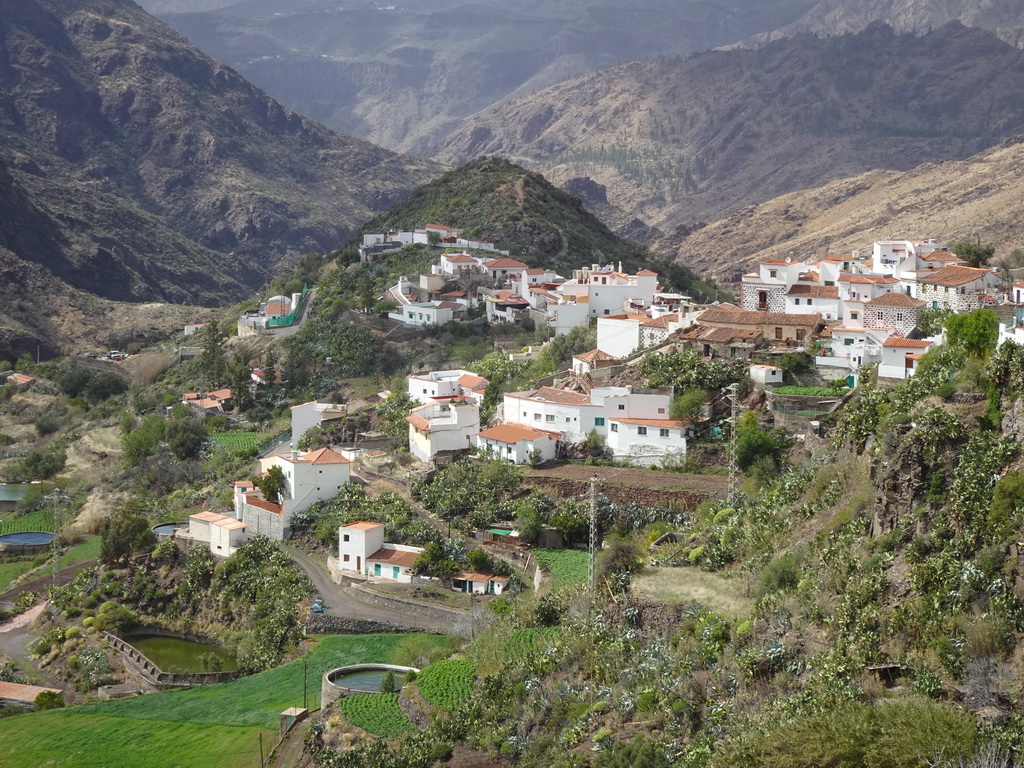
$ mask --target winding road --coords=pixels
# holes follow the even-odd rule
[[[282,543],[282,547],[312,581],[319,595],[323,597],[326,615],[382,622],[403,626],[415,627],[445,633],[451,629],[450,625],[442,620],[426,618],[392,610],[365,602],[357,598],[347,589],[333,582],[323,567],[304,553],[289,545]]]

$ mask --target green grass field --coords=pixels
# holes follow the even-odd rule
[[[532,552],[539,563],[542,570],[552,581],[556,587],[562,586],[582,584],[586,582],[588,573],[588,552],[580,550],[564,550],[536,549]]]
[[[212,434],[210,438],[219,448],[226,449],[240,454],[258,449],[264,441],[266,436],[258,433],[250,432],[225,432]]]
[[[35,531],[52,532],[53,528],[53,519],[51,511],[43,509],[35,511],[21,517],[10,519],[0,523],[0,535],[17,532],[28,531]]]
[[[245,768],[259,765],[258,733],[264,731],[264,746],[271,744],[279,722],[279,713],[288,707],[303,706],[303,660],[299,660],[265,673],[217,685],[163,693],[0,720],[0,765],[13,767],[42,765],[122,768],[206,767]],[[387,661],[403,634],[324,636],[305,658],[308,708],[318,708],[321,677],[329,669],[347,664]]]
[[[406,732],[415,732],[416,728],[410,723],[398,705],[398,694],[368,694],[343,697],[338,700],[338,708],[343,717],[353,725],[375,735],[385,738],[390,738]]]
[[[445,659],[434,663],[422,671],[417,677],[416,684],[423,698],[436,706],[452,709],[471,695],[476,673],[475,663],[469,660]]]
[[[27,571],[32,567],[32,560],[20,560],[4,563],[0,563],[0,592],[6,591],[14,580]]]

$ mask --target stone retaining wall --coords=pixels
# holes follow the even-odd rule
[[[226,681],[238,676],[238,672],[198,673],[170,673],[162,671],[150,660],[133,646],[121,638],[106,632],[102,632],[110,646],[137,672],[148,682],[157,687],[188,687]],[[158,630],[154,631],[147,629],[147,634],[159,634],[163,636],[180,637],[176,634]]]
[[[370,620],[359,619],[323,614],[311,614],[306,623],[306,631],[311,634],[365,634],[395,632],[425,632],[438,634],[434,631],[417,627]]]
[[[338,699],[347,696],[372,694],[376,692],[357,689],[351,689],[333,683],[332,679],[343,674],[366,671],[385,671],[390,670],[396,673],[396,677],[405,675],[410,671],[418,673],[419,669],[403,666],[384,664],[374,664],[360,664],[336,668],[325,673],[322,678],[321,699],[321,711]]]
[[[454,624],[466,622],[472,615],[465,610],[425,604],[421,602],[391,594],[386,594],[367,587],[363,584],[354,584],[349,588],[358,599],[398,612],[405,613],[438,621],[450,622]]]

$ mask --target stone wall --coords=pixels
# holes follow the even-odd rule
[[[250,538],[257,535],[265,535],[274,541],[283,541],[290,538],[290,528],[284,516],[244,503],[242,511],[242,520],[247,526],[247,534]]]
[[[385,622],[322,614],[310,614],[305,626],[308,634],[364,634],[398,632],[433,632],[432,630]]]
[[[385,664],[358,664],[349,666],[337,668],[329,671],[323,675],[321,691],[321,709],[325,708],[340,698],[351,695],[359,695],[372,694],[373,692],[357,689],[350,689],[333,683],[332,679],[343,674],[365,671],[372,671],[389,670],[395,672],[396,678],[405,675],[411,671],[419,673],[417,668]]]
[[[600,487],[600,493],[619,506],[634,502],[642,506],[659,506],[669,509],[689,512],[695,510],[700,503],[708,499],[717,498],[714,494],[699,490],[675,487],[659,488],[624,486],[603,482]],[[562,498],[578,498],[589,493],[589,482],[563,478],[539,477],[526,477],[523,486],[540,488],[551,495]]]
[[[394,611],[448,623],[454,627],[465,623],[473,618],[468,611],[440,606],[428,605],[418,601],[390,594],[386,594],[372,589],[362,584],[353,584],[350,588],[357,599]]]

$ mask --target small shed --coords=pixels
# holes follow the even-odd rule
[[[783,380],[783,373],[782,369],[776,366],[761,364],[750,365],[749,374],[752,381],[756,387],[763,388],[767,385],[772,384],[780,384]]]

